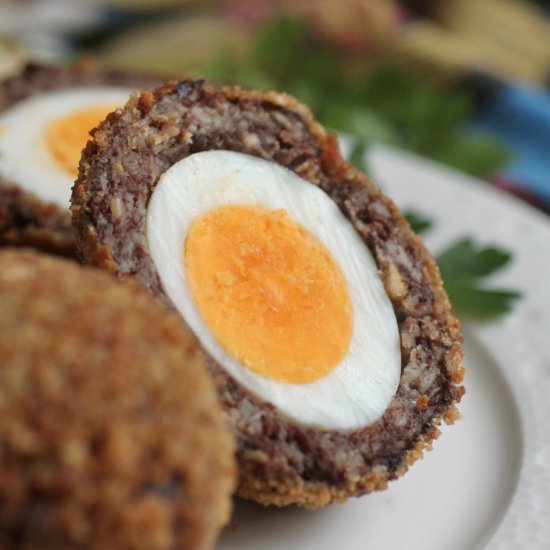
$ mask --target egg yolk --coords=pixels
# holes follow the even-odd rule
[[[51,155],[58,165],[62,169],[74,180],[78,174],[78,167],[82,151],[89,138],[89,132],[102,120],[118,106],[111,105],[96,105],[96,106],[80,109],[51,122],[46,129],[45,140]]]
[[[218,343],[242,365],[257,373],[280,382],[297,384],[313,382],[331,371],[346,353],[352,333],[352,309],[347,287],[341,272],[324,246],[304,228],[293,221],[285,210],[271,211],[259,206],[226,205],[214,208],[194,220],[188,231],[184,247],[184,261],[190,292],[198,310]]]

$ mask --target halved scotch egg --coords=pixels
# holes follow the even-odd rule
[[[69,212],[71,189],[78,172],[78,162],[91,130],[112,111],[124,104],[133,90],[140,87],[153,85],[154,79],[131,75],[124,76],[118,72],[99,72],[88,66],[63,67],[27,65],[21,73],[0,82],[0,244],[25,244],[68,255],[74,253]]]
[[[89,137],[89,132],[112,111],[125,104],[131,92],[131,88],[115,87],[73,87],[66,89],[59,89],[34,95],[14,105],[0,115],[0,172],[5,179],[18,182],[21,188],[33,193],[45,202],[53,203],[62,208],[68,209],[70,205],[71,188],[78,173],[78,165],[82,151]]]
[[[134,97],[125,107],[102,123],[84,152],[71,202],[80,257],[123,276],[132,276],[176,309],[202,344],[223,407],[236,435],[240,475],[239,494],[265,504],[296,504],[312,508],[384,488],[389,480],[400,477],[437,435],[440,421],[453,422],[463,391],[459,327],[443,290],[436,265],[392,203],[361,173],[342,159],[334,137],[316,123],[306,108],[287,95],[215,87],[200,81],[181,81]]]

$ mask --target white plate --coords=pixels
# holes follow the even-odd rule
[[[454,426],[446,427],[433,449],[401,479],[390,484],[388,490],[313,512],[294,508],[281,509],[265,508],[237,499],[233,521],[221,536],[219,550],[341,549],[346,550],[459,550],[485,548],[493,550],[550,549],[550,345],[550,223],[547,217],[512,198],[464,175],[411,155],[377,146],[369,154],[369,167],[374,179],[401,208],[414,208],[437,222],[426,238],[427,246],[435,252],[459,237],[470,235],[482,244],[496,243],[514,252],[513,264],[494,279],[494,284],[519,289],[524,295],[511,314],[500,321],[488,323],[464,323],[466,362],[466,394],[460,407],[462,417]]]

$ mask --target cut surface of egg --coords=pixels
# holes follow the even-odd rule
[[[69,208],[72,186],[77,176],[79,162],[82,150],[89,138],[89,131],[105,118],[108,113],[125,104],[131,92],[129,88],[115,87],[78,87],[37,94],[16,104],[0,114],[0,173],[4,179],[37,196],[45,202],[52,202],[63,208]]]
[[[147,207],[147,237],[150,254],[157,269],[164,290],[210,356],[256,397],[272,404],[285,416],[301,424],[329,430],[357,429],[373,423],[384,413],[397,389],[401,371],[400,341],[396,318],[370,251],[346,217],[323,191],[279,165],[248,155],[227,151],[207,151],[188,156],[170,167],[160,178]]]
[[[352,316],[350,298],[342,275],[326,249],[304,229],[291,220],[285,210],[271,211],[258,206],[224,205],[211,210],[193,222],[186,237],[184,256],[189,289],[200,314],[216,340],[244,366],[257,373],[281,382],[294,383],[312,382],[326,374],[337,365],[347,350],[351,336]]]

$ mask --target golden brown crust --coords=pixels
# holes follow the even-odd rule
[[[54,204],[44,203],[33,194],[25,192],[17,186],[4,184],[0,178],[0,246],[12,246],[31,247],[49,253],[67,257],[74,257],[74,246],[70,214],[69,210],[64,211]]]
[[[441,322],[449,328],[450,338],[453,343],[446,358],[446,368],[455,385],[461,384],[464,377],[462,341],[459,322],[451,312],[451,307],[441,279],[439,268],[419,236],[415,234],[392,200],[382,194],[370,179],[343,159],[334,136],[327,133],[314,119],[309,109],[290,95],[272,92],[244,91],[238,87],[225,87],[224,92],[230,97],[246,97],[269,102],[300,113],[309,130],[318,140],[325,155],[324,164],[333,176],[352,179],[369,190],[369,195],[379,197],[391,211],[393,217],[399,225],[413,240],[416,248],[420,251],[425,268],[425,278],[435,295],[435,311]],[[238,492],[239,496],[255,500],[261,504],[281,506],[296,504],[308,508],[322,507],[332,502],[343,502],[349,497],[386,489],[391,474],[385,469],[375,469],[354,484],[349,484],[344,490],[314,481],[291,486],[259,480],[255,474],[241,470]],[[425,450],[431,450],[433,441],[441,434],[437,428],[441,423],[452,424],[459,418],[458,410],[454,404],[433,419],[434,428],[421,436],[416,445],[405,454],[402,467],[392,477],[401,477],[416,460],[421,459]],[[401,298],[406,291],[397,266],[389,261],[381,270],[381,277],[388,295],[393,299]],[[427,398],[423,395],[417,403],[418,410],[426,410]],[[460,402],[464,392],[462,385],[458,391],[456,403]]]
[[[170,82],[151,93],[142,93],[98,127],[81,160],[79,178],[72,195],[73,220],[79,251],[85,261],[99,265],[121,276],[133,275],[150,290],[168,302],[147,249],[143,213],[160,174],[183,157],[207,149],[227,149],[252,154],[281,164],[325,191],[336,202],[374,254],[382,280],[396,312],[402,341],[402,374],[399,390],[383,417],[372,425],[349,433],[317,430],[288,422],[270,405],[256,399],[229,377],[223,368],[210,359],[208,363],[225,409],[232,422],[238,443],[237,454],[240,465],[239,495],[267,504],[283,505],[294,504],[313,508],[385,487],[387,482],[403,474],[439,434],[437,426],[443,421],[451,423],[457,416],[455,405],[461,400],[463,375],[461,341],[458,322],[451,313],[436,264],[391,200],[385,198],[368,178],[342,159],[335,138],[314,121],[309,110],[288,95],[244,90],[238,87],[217,88],[201,81]],[[116,216],[108,211],[111,198],[134,207]],[[132,142],[131,152],[123,144]],[[350,461],[338,458],[343,453]]]
[[[131,281],[120,283],[104,272],[26,250],[0,250],[0,449],[0,547],[7,550],[73,548],[146,550],[211,549],[221,526],[229,520],[231,494],[235,481],[234,447],[196,341],[184,328],[179,317]]]

